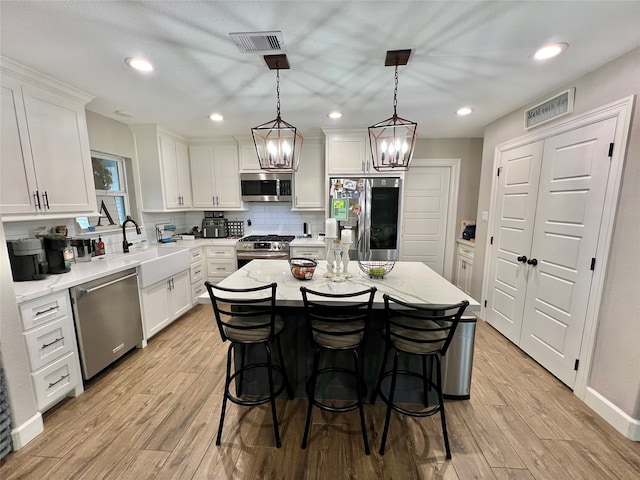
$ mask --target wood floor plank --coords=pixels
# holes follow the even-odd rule
[[[520,470],[516,469],[498,468],[493,468],[493,471],[497,479],[498,480],[535,480],[532,474],[528,470],[524,469]]]
[[[572,478],[571,473],[555,457],[529,427],[526,423],[511,406],[486,406],[489,413],[526,466],[535,478],[560,480]]]
[[[155,479],[157,474],[167,459],[169,452],[144,450],[137,450],[134,456],[117,477],[118,480],[150,480]]]
[[[54,469],[58,463],[65,460],[59,458],[45,457],[29,456],[27,461],[10,461],[0,466],[0,477],[4,480],[20,480],[43,479],[47,478],[50,471]]]
[[[491,467],[510,468],[521,469],[526,468],[524,464],[509,442],[502,434],[500,429],[491,418],[485,407],[474,399],[467,402],[446,402],[446,408],[454,414],[454,416],[462,418],[475,439],[487,462]]]

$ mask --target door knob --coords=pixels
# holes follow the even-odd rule
[[[536,266],[538,262],[537,259],[534,258],[532,259],[527,260],[527,264],[531,265]]]
[[[517,261],[524,263],[527,262],[527,257],[523,255],[524,256],[521,256],[517,257]]]

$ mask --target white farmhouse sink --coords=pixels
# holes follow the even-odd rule
[[[117,260],[129,263],[139,263],[138,268],[140,287],[145,288],[151,285],[190,268],[190,262],[191,258],[189,249],[185,248],[180,248],[162,247],[136,253],[125,254]]]

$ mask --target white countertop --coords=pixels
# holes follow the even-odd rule
[[[292,276],[288,262],[284,260],[253,260],[218,284],[223,287],[234,288],[249,288],[274,282],[278,283],[277,294],[278,305],[298,307],[303,306],[300,287],[304,286],[313,290],[330,293],[344,293],[357,291],[374,286],[378,289],[374,301],[378,309],[382,306],[384,293],[407,302],[421,304],[454,304],[464,300],[470,301],[467,311],[480,311],[480,304],[421,262],[397,262],[391,272],[383,279],[373,279],[361,272],[357,262],[350,262],[348,268],[351,278],[342,283],[335,283],[326,278],[326,261],[320,261],[311,280],[301,281]],[[200,303],[211,303],[207,292],[198,298]]]

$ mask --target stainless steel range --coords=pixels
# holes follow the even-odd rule
[[[250,235],[239,240],[237,244],[237,253],[238,269],[253,259],[280,259],[289,260],[289,243],[296,237],[292,235],[284,235],[270,234],[268,235]]]

